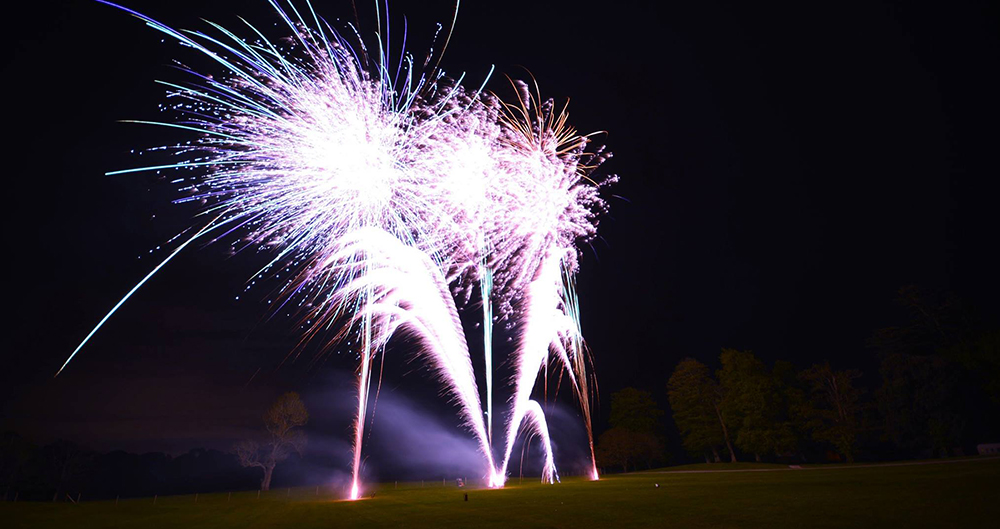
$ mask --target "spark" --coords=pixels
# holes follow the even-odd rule
[[[542,407],[530,397],[540,372],[554,357],[568,374],[586,422],[594,480],[597,476],[590,419],[591,391],[574,278],[579,267],[578,246],[595,238],[598,220],[608,207],[599,192],[617,178],[594,179],[592,171],[610,156],[569,125],[567,109],[542,98],[537,86],[511,80],[518,100],[511,105],[480,87],[472,92],[438,69],[455,22],[431,70],[432,51],[421,67],[408,52],[391,61],[386,7],[384,31],[380,8],[376,51],[369,50],[355,29],[356,40],[342,37],[306,3],[309,20],[291,3],[268,0],[290,35],[279,43],[246,21],[250,40],[209,21],[213,33],[174,29],[138,12],[104,0],[96,0],[126,12],[210,60],[222,71],[212,75],[181,67],[189,80],[166,83],[174,121],[128,120],[134,124],[165,127],[194,138],[152,150],[174,157],[173,162],[109,171],[109,176],[154,171],[185,171],[185,177],[174,179],[180,195],[176,203],[198,203],[213,220],[174,250],[123,297],[72,352],[60,373],[104,323],[146,282],[192,242],[211,233],[213,242],[228,241],[234,254],[249,251],[270,256],[246,288],[269,278],[280,283],[272,307],[294,314],[303,330],[300,346],[319,339],[325,352],[352,338],[360,345],[350,498],[358,498],[364,436],[372,387],[372,364],[399,332],[417,337],[420,352],[479,444],[489,486],[502,487],[515,440],[521,431],[540,439],[544,453],[543,481],[559,481],[550,435]],[[494,321],[505,321],[505,332],[519,334],[502,461],[493,461]],[[485,396],[479,394],[468,342],[459,319],[477,288],[482,302]]]
[[[162,261],[141,280],[106,314],[73,351],[55,374],[56,377],[64,370],[69,363],[84,346],[123,304],[163,267],[172,259],[190,244],[202,236],[214,227],[214,220],[207,225],[181,244]]]

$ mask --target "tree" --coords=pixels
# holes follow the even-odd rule
[[[301,455],[307,441],[306,434],[298,428],[308,423],[308,413],[298,394],[293,392],[289,392],[280,396],[264,414],[263,419],[267,435],[263,442],[249,439],[238,443],[233,447],[241,465],[245,467],[260,467],[264,473],[261,483],[261,489],[265,491],[269,490],[272,474],[277,463],[286,459],[294,451]]]
[[[810,405],[810,387],[800,376],[799,372],[792,363],[780,360],[775,363],[770,373],[777,387],[780,401],[779,406],[792,433],[791,434],[797,445],[798,455],[804,459],[799,441],[811,438],[811,429],[806,423],[807,411]]]
[[[844,455],[848,463],[853,463],[861,425],[863,409],[861,401],[863,390],[854,386],[853,381],[861,377],[861,372],[857,370],[834,371],[828,363],[816,364],[798,375],[809,386],[809,396],[804,402],[800,412],[808,429],[812,432],[812,437],[817,441],[831,444]]]
[[[611,411],[610,422],[613,427],[620,427],[630,430],[640,432],[656,433],[660,428],[659,418],[664,414],[658,407],[650,392],[639,390],[635,388],[627,387],[611,395]]]
[[[722,397],[718,383],[712,378],[708,366],[688,357],[678,364],[668,382],[668,396],[674,420],[682,436],[685,448],[692,454],[700,454],[710,451],[717,463],[720,459],[718,448],[724,443],[729,451],[731,462],[737,462],[730,438],[728,429],[720,408]]]
[[[91,469],[91,465],[93,457],[92,453],[72,442],[64,440],[57,440],[56,442],[43,448],[41,453],[47,462],[47,472],[53,492],[52,502],[62,501],[63,497],[74,487],[78,487]]]
[[[793,430],[782,407],[782,400],[777,382],[767,371],[763,363],[751,353],[724,348],[720,357],[722,368],[717,375],[723,392],[721,408],[725,423],[737,426],[735,445],[743,451],[754,454],[758,462],[763,454],[780,454],[794,450],[796,442]]]
[[[611,395],[611,413],[610,422],[612,427],[598,438],[597,454],[602,464],[621,465],[626,472],[630,465],[642,462],[649,466],[665,459],[664,446],[660,436],[661,427],[659,419],[663,414],[650,393],[633,388],[625,388]]]
[[[37,448],[19,435],[11,431],[5,431],[0,438],[0,480],[4,487],[4,498],[6,502],[7,495],[23,473],[23,469],[30,460]]]
[[[878,351],[882,384],[875,395],[883,421],[885,437],[903,449],[913,451],[933,450],[946,452],[962,441],[963,434],[971,434],[974,438],[991,437],[997,432],[1000,407],[1000,331],[983,321],[951,294],[907,285],[898,291],[897,303],[906,312],[897,325],[876,330],[868,344]],[[976,409],[976,420],[966,424],[960,417]]]
[[[953,348],[950,355],[976,374],[979,384],[995,405],[1000,405],[1000,330],[995,329],[984,333],[968,345],[963,344]]]
[[[659,461],[663,455],[663,443],[652,433],[634,431],[621,427],[615,427],[606,431],[599,437],[596,452],[598,464],[602,466],[620,466],[623,472],[627,472],[630,467],[634,467],[639,462],[646,462],[648,466],[655,461]]]
[[[877,391],[876,396],[886,438],[901,448],[909,450],[929,449],[945,453],[959,441],[964,424],[961,413],[960,396],[960,374],[955,363],[936,355],[918,356],[901,353],[883,354],[880,369],[882,384]]]

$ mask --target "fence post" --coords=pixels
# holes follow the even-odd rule
[[[195,496],[195,503],[199,502],[198,501],[198,493],[196,493]]]
[[[259,488],[257,497],[258,501],[260,499],[260,495],[261,491]]]
[[[318,497],[319,493],[319,486],[317,486],[316,489],[316,494]]]
[[[117,508],[118,504],[120,495],[116,495],[115,507],[116,506]]]
[[[227,499],[227,504],[231,499],[231,493],[232,495],[231,490],[228,494]]]
[[[153,504],[155,505],[157,500],[157,495],[154,495],[154,500]]]
[[[286,498],[290,498],[290,487],[287,489]]]

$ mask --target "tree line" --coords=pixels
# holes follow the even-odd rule
[[[801,453],[800,441],[809,439],[832,448],[848,462],[854,461],[860,436],[866,428],[866,404],[862,398],[864,391],[855,384],[861,373],[856,370],[835,370],[826,362],[796,373],[787,362],[779,362],[770,370],[752,352],[723,349],[720,359],[721,368],[713,375],[708,366],[689,357],[678,364],[668,382],[669,401],[675,423],[688,454],[704,456],[707,461],[738,460],[738,454],[748,454],[759,463],[765,456],[793,457]]]
[[[1000,331],[980,324],[951,296],[930,294],[915,287],[900,288],[898,300],[906,315],[901,325],[877,329],[867,343],[878,362],[877,379],[857,369],[835,367],[829,360],[798,370],[787,360],[768,365],[752,352],[724,348],[713,367],[690,357],[676,364],[666,384],[669,407],[684,450],[690,457],[710,462],[750,460],[757,461],[847,461],[974,454],[976,443],[1000,442],[1000,338]],[[651,393],[629,388],[612,395],[611,428],[598,438],[598,453],[603,464],[622,467],[664,461],[662,425],[631,425],[620,417],[643,412],[652,418],[661,416]],[[632,407],[631,413],[615,408]],[[649,439],[657,439],[655,449]]]
[[[159,452],[137,454],[118,450],[105,453],[95,452],[70,441],[60,440],[44,445],[38,445],[12,432],[5,432],[0,440],[0,493],[5,501],[75,501],[82,496],[82,501],[178,494],[191,494],[200,492],[256,489],[260,479],[258,472],[242,467],[235,455],[217,450],[195,449],[176,456]]]
[[[270,489],[275,467],[294,453],[301,455],[308,439],[301,429],[308,421],[309,415],[298,394],[290,392],[280,396],[262,415],[264,431],[256,437],[240,441],[228,452],[197,448],[175,457],[161,452],[134,454],[119,450],[106,453],[98,453],[66,440],[59,440],[47,445],[37,445],[13,432],[5,432],[0,439],[0,483],[5,501],[28,500],[75,501],[83,492],[88,500],[235,490]],[[293,467],[286,475],[293,478],[297,473]]]

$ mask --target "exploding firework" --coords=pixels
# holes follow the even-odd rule
[[[270,260],[256,275],[273,277],[280,283],[277,307],[294,313],[304,329],[302,343],[319,340],[325,351],[353,335],[359,348],[358,407],[354,431],[352,499],[358,497],[363,435],[367,420],[373,361],[401,331],[419,340],[419,353],[442,383],[483,452],[485,474],[490,486],[503,486],[515,439],[522,429],[540,438],[544,453],[543,481],[559,479],[542,406],[530,397],[539,375],[555,364],[567,377],[584,413],[595,480],[590,416],[592,377],[580,327],[574,277],[578,269],[578,246],[595,238],[598,217],[607,210],[599,189],[615,179],[594,180],[592,171],[608,157],[566,123],[568,114],[524,83],[512,81],[518,95],[513,105],[480,90],[469,90],[431,65],[433,53],[420,65],[403,52],[394,67],[388,53],[388,35],[378,31],[378,53],[371,53],[361,38],[346,40],[306,3],[307,11],[269,0],[290,34],[279,46],[249,23],[250,40],[212,23],[213,33],[176,30],[147,16],[103,0],[97,0],[126,12],[215,62],[223,75],[209,75],[185,68],[187,81],[166,83],[177,119],[170,122],[139,122],[181,129],[193,139],[157,149],[174,155],[174,163],[113,171],[108,174],[172,170],[183,202],[201,202],[207,223],[185,240],[110,311],[72,353],[63,368],[121,305],[178,253],[195,240],[229,241],[235,252],[264,252]],[[503,457],[495,464],[493,422],[493,324],[502,321],[507,332],[517,334],[510,406],[506,418]],[[486,394],[486,419],[467,340],[458,317],[478,289],[482,303]]]

